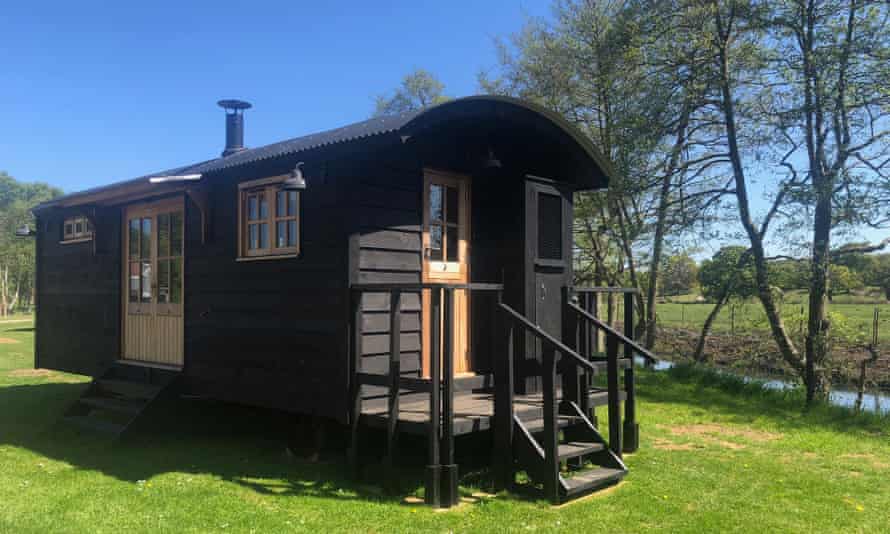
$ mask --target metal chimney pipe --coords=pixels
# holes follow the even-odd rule
[[[245,101],[230,99],[217,101],[219,106],[226,110],[226,141],[225,148],[221,155],[224,157],[245,150],[243,143],[243,134],[244,130],[243,111],[252,107],[252,105]]]

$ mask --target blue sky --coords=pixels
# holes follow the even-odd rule
[[[258,1],[249,2],[92,2],[6,2],[0,20],[0,99],[4,106],[0,141],[0,168],[23,181],[45,181],[71,191],[218,156],[223,144],[223,111],[214,104],[220,98],[243,98],[255,104],[246,117],[246,145],[257,146],[368,118],[376,95],[394,89],[403,75],[420,66],[433,72],[446,84],[447,93],[456,96],[477,93],[476,73],[496,63],[493,39],[519,29],[527,16],[548,15],[550,0],[416,1]]]
[[[478,72],[496,65],[494,39],[518,31],[528,17],[549,16],[551,0],[341,1],[166,2],[88,1],[75,2],[6,2],[0,20],[0,99],[3,105],[0,135],[0,169],[23,181],[46,181],[69,192],[219,156],[223,145],[224,117],[215,103],[220,98],[243,98],[255,105],[246,115],[246,146],[257,146],[365,119],[371,113],[375,96],[392,90],[405,74],[419,66],[431,71],[444,82],[449,96],[476,94]],[[760,183],[753,186],[751,194],[758,211],[766,210]],[[697,255],[707,256],[719,247],[719,242],[708,242]],[[862,236],[875,241],[887,233],[870,231]]]

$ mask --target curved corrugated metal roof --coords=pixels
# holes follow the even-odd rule
[[[513,107],[521,108],[543,117],[556,126],[571,138],[595,164],[606,182],[611,174],[608,162],[602,157],[589,138],[558,114],[539,105],[510,97],[484,95],[460,98],[422,109],[389,116],[377,117],[345,126],[242,151],[231,155],[146,175],[136,178],[66,195],[40,205],[36,209],[40,209],[84,195],[93,194],[146,180],[154,176],[193,174],[205,174],[273,158],[290,155],[335,144],[350,142],[391,133],[409,132],[424,127],[424,122],[448,115],[452,112],[458,113],[469,105],[485,105]]]

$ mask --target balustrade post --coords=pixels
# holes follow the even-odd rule
[[[622,452],[621,441],[621,422],[618,369],[618,357],[619,353],[618,340],[614,335],[606,335],[607,366],[608,402],[609,432],[609,444],[611,451],[620,457]]]
[[[505,317],[500,307],[502,300],[502,291],[498,291],[496,304],[496,316],[494,336],[506,336],[498,346],[504,348],[494,352],[495,389],[495,402],[494,406],[495,414],[495,447],[493,451],[493,465],[497,468],[496,480],[498,485],[503,489],[512,490],[515,479],[513,464],[513,434],[514,428],[513,415],[514,387],[513,370],[515,338],[514,321]]]
[[[636,420],[635,377],[633,350],[629,345],[625,345],[625,357],[628,361],[628,366],[624,372],[624,382],[626,394],[625,407],[625,419],[623,427],[623,452],[628,453],[635,452],[639,446],[639,425]],[[624,333],[627,338],[633,340],[635,336],[634,317],[634,293],[627,292],[624,299]]]
[[[580,324],[576,312],[569,307],[572,294],[570,286],[563,286],[562,291],[562,317],[563,333],[562,338],[570,348],[577,352],[579,350]],[[564,358],[561,370],[562,379],[563,399],[578,403],[583,399],[581,384],[581,380],[584,375],[583,371],[579,371],[578,366]]]
[[[352,381],[351,396],[352,394],[350,445],[348,453],[348,461],[355,477],[360,476],[359,446],[360,430],[360,422],[362,407],[362,386],[358,379],[358,375],[361,371],[362,339],[362,307],[363,293],[359,291],[350,292],[352,310],[350,327],[352,358]]]
[[[555,395],[556,369],[555,349],[546,343],[542,343],[543,355],[543,377],[544,433],[545,469],[544,492],[554,504],[559,502],[559,484],[558,480],[559,474],[557,412]]]
[[[390,353],[388,375],[388,398],[387,439],[387,451],[384,460],[384,469],[387,474],[387,485],[392,489],[396,489],[398,480],[394,468],[394,462],[397,457],[398,441],[398,431],[400,380],[401,371],[400,367],[401,349],[401,292],[398,288],[390,292]]]

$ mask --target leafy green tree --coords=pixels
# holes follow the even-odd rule
[[[393,93],[376,97],[374,116],[380,116],[391,115],[423,108],[446,101],[450,98],[443,95],[445,86],[431,73],[423,69],[417,69],[403,78],[399,87]]]
[[[34,285],[34,268],[35,264],[33,240],[15,237],[15,230],[27,224],[34,228],[34,219],[31,210],[37,204],[60,195],[61,191],[42,183],[20,183],[4,172],[0,171],[0,315],[5,316],[24,301],[30,301]]]
[[[677,295],[690,292],[693,288],[698,277],[699,271],[698,266],[694,259],[687,254],[683,253],[668,257],[663,268],[663,275],[664,279],[662,285],[664,290],[667,295]]]
[[[753,266],[749,258],[743,258],[747,252],[744,246],[726,246],[717,251],[712,258],[703,261],[698,272],[698,279],[703,296],[709,300],[717,302],[723,293],[727,293],[727,298],[734,298],[745,299],[755,296],[757,291]]]

